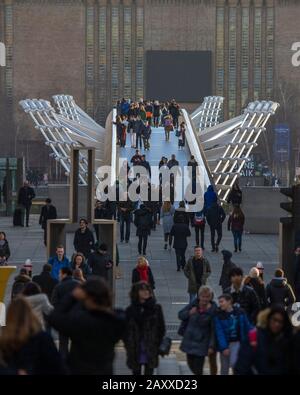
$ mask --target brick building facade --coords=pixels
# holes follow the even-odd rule
[[[6,154],[27,156],[31,166],[44,164],[47,150],[30,123],[18,107],[19,100],[26,97],[50,98],[52,94],[64,93],[73,95],[78,103],[100,122],[104,123],[105,118],[113,103],[120,97],[140,98],[145,96],[145,61],[147,50],[212,51],[212,93],[225,96],[224,118],[239,114],[244,105],[249,100],[271,98],[287,103],[280,115],[290,120],[294,126],[300,121],[297,94],[300,89],[300,68],[292,67],[292,43],[300,41],[299,23],[300,19],[300,2],[293,0],[0,0],[0,41],[7,45],[7,66],[0,70],[0,113],[1,117],[0,132],[1,139],[0,156]],[[296,109],[296,115],[290,109]],[[188,103],[192,106],[198,103]]]

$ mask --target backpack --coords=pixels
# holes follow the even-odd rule
[[[197,226],[201,226],[205,225],[205,218],[202,212],[197,212],[196,214],[195,212],[194,221],[194,225]]]

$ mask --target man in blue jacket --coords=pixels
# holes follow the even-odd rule
[[[64,254],[64,248],[61,244],[56,247],[56,254],[54,257],[50,257],[48,262],[52,267],[51,273],[51,277],[57,280],[59,280],[59,275],[60,269],[65,268],[72,268],[68,259]]]
[[[238,356],[238,352],[240,347],[240,343],[246,341],[249,331],[252,327],[244,311],[237,307],[233,306],[233,300],[231,295],[227,294],[224,294],[219,297],[219,308],[214,319],[215,328],[218,352],[220,350],[221,368],[221,375],[228,375],[230,367],[234,367]]]

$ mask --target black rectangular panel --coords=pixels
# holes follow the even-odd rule
[[[163,101],[174,99],[178,102],[191,102],[200,103],[204,97],[212,95],[211,78],[211,51],[147,51],[146,56],[146,99],[157,99]]]

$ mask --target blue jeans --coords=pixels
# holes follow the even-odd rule
[[[242,231],[232,231],[233,236],[234,240],[234,245],[236,251],[238,249],[241,250],[242,242]]]

